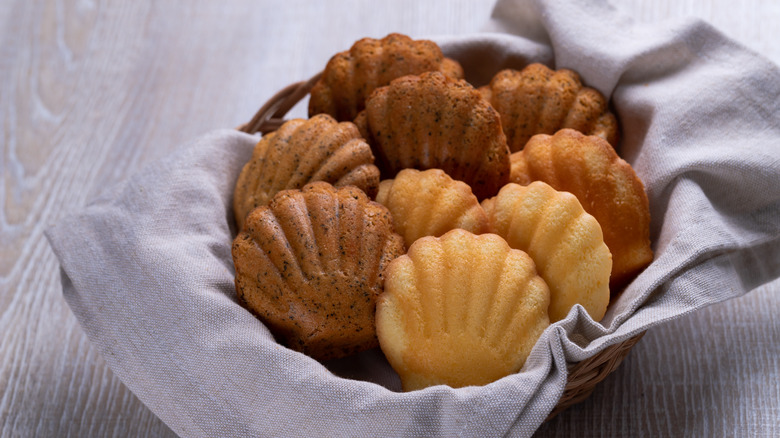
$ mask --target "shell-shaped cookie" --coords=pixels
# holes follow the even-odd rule
[[[511,152],[520,151],[529,139],[535,134],[552,134],[560,129],[567,128],[575,129],[588,135],[600,136],[615,146],[618,138],[618,130],[616,118],[608,109],[608,102],[597,90],[583,86],[579,76],[576,72],[566,69],[554,71],[541,64],[530,64],[521,71],[507,69],[496,74],[489,85],[479,89],[483,95],[501,115],[501,121]]]
[[[601,228],[596,219],[585,211],[575,196],[570,193],[557,191],[544,182],[536,181],[527,186],[511,183],[503,187],[496,197],[482,202],[490,219],[493,232],[503,237],[512,248],[523,250],[534,260],[537,270],[550,289],[550,300],[549,315],[551,323],[564,319],[575,304],[581,304],[595,321],[599,321],[605,314],[610,298],[609,282],[612,264],[611,255],[603,240]]]
[[[336,189],[323,181],[305,185],[302,190],[288,190],[278,193],[268,205],[253,210],[247,218],[245,229],[234,239],[232,251],[236,272],[235,282],[238,298],[247,308],[263,321],[279,341],[291,348],[321,360],[345,356],[377,345],[375,330],[375,312],[376,298],[381,291],[384,268],[390,261],[404,252],[402,238],[392,231],[392,220],[386,208],[368,199],[364,192],[352,186]]]
[[[398,173],[395,179],[385,180],[380,183],[376,201],[388,208],[392,215],[396,232],[403,236],[407,248],[418,238],[426,236],[440,236],[452,229],[461,228],[476,234],[481,234],[489,231],[488,218],[468,185],[460,181],[454,180],[440,169],[431,169],[424,171],[405,169]]]
[[[461,80],[452,80],[437,72],[415,76],[407,76],[394,80],[390,85],[375,90],[367,102],[366,110],[357,117],[355,122],[362,133],[372,146],[383,179],[393,178],[398,171],[407,168],[423,169],[440,168],[453,178],[469,184],[474,194],[480,199],[495,195],[508,180],[509,170],[509,152],[498,114],[471,85]]]
[[[382,350],[393,368],[400,376],[403,388],[408,391],[439,384],[455,387],[486,384],[520,370],[538,338],[548,325],[549,289],[537,274],[532,259],[522,251],[511,249],[503,239],[494,234],[475,235],[457,228],[438,238],[425,236],[414,243],[407,254],[392,261],[386,271],[385,289],[377,304],[377,333]]]
[[[299,189],[309,182],[323,181],[338,186],[354,185],[374,197],[379,181],[379,170],[373,163],[374,157],[369,146],[360,135],[355,125],[349,122],[338,123],[329,115],[318,115],[308,120],[294,119],[284,123],[278,130],[263,137],[255,148],[251,159],[243,168],[236,183],[233,202],[235,216],[239,229],[243,228],[244,219],[254,208],[267,204],[277,192],[287,189]]]
[[[570,192],[577,197],[585,211],[595,217],[601,226],[605,242],[612,255],[612,270],[610,283],[613,293],[629,282],[653,260],[650,238],[650,221],[649,202],[642,183],[631,166],[619,157],[611,146],[600,137],[584,135],[571,129],[564,129],[553,135],[537,135],[530,140],[523,151],[512,154],[512,181],[524,185],[537,180],[543,181],[557,190]]]
[[[364,38],[358,41],[347,51],[336,54],[329,61],[320,80],[313,87],[309,104],[309,116],[326,112],[341,121],[353,120],[365,106],[365,101],[374,89],[389,84],[393,79],[410,74],[418,74],[429,71],[439,71],[448,76],[459,79],[463,77],[463,69],[457,61],[444,57],[438,45],[429,40],[414,40],[405,35],[394,33],[380,39]]]

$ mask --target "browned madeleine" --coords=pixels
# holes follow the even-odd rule
[[[464,78],[463,69],[457,61],[444,57],[438,45],[428,40],[414,40],[404,34],[392,33],[381,39],[365,38],[358,41],[347,51],[338,53],[329,60],[321,78],[312,89],[309,104],[309,116],[326,112],[340,121],[353,120],[365,105],[365,101],[374,89],[389,84],[393,79],[410,74],[418,74],[429,71],[438,71],[453,78]]]
[[[511,152],[520,151],[532,136],[538,134],[552,134],[563,128],[571,128],[589,135],[595,135],[603,138],[615,147],[618,137],[617,119],[608,109],[608,102],[600,92],[588,87],[584,87],[578,74],[572,70],[562,69],[555,71],[541,64],[536,63],[529,65],[520,71],[509,69],[501,71],[495,75],[490,84],[479,89],[483,95],[501,115],[501,121]]]
[[[376,89],[367,102],[366,109],[356,118],[355,123],[371,146],[383,179],[394,178],[399,171],[408,168],[423,170],[435,168],[441,169],[451,177],[469,185],[477,198],[482,199],[495,195],[502,186],[508,182],[510,166],[508,149],[498,113],[481,96],[479,92],[463,80],[453,80],[438,72],[428,72],[418,76],[410,75],[392,81],[390,85]]]
[[[262,321],[282,344],[320,360],[342,357],[378,346],[375,328],[375,303],[383,287],[383,270],[390,261],[404,253],[402,237],[393,232],[391,215],[385,207],[368,199],[364,192],[352,186],[337,189],[325,182],[314,182],[298,190],[287,190],[277,193],[268,205],[253,210],[247,218],[244,230],[234,240],[232,250],[236,273],[235,282],[239,301]]]
[[[620,158],[609,144],[599,136],[588,136],[571,129],[562,129],[553,136],[541,134],[532,137],[523,150],[512,155],[512,181],[525,186],[534,181],[543,181],[557,190],[569,192],[575,195],[586,212],[595,217],[601,226],[604,240],[612,255],[612,268],[610,284],[613,293],[630,281],[653,260],[650,238],[650,221],[649,202],[643,185],[630,164]]]
[[[287,189],[299,189],[309,182],[324,181],[339,187],[352,184],[364,191],[371,197],[375,196],[379,182],[379,171],[374,164],[374,157],[369,146],[361,136],[354,124],[347,122],[338,123],[332,117],[322,114],[308,120],[296,119],[285,122],[278,130],[263,137],[254,149],[252,157],[242,170],[236,184],[233,201],[234,213],[239,229],[243,228],[246,215],[257,207],[267,204],[277,192]]]

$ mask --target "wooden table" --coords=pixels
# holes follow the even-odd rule
[[[84,334],[62,297],[58,263],[42,234],[46,226],[78,210],[106,187],[123,180],[149,162],[166,155],[179,142],[216,128],[233,127],[245,121],[276,89],[319,71],[331,55],[363,36],[380,37],[394,30],[416,36],[475,33],[489,17],[493,0],[375,2],[231,1],[159,2],[141,0],[129,2],[5,0],[0,11],[0,134],[2,173],[0,192],[0,429],[1,436],[171,436],[175,435],[116,378]],[[591,398],[542,427],[539,436],[634,436],[780,436],[780,301],[777,281],[742,298],[710,307],[648,332],[619,370],[600,385]],[[725,0],[645,1],[619,1],[617,5],[642,22],[689,15],[702,17],[747,46],[780,64],[780,3],[770,0],[734,4]],[[293,115],[304,116],[302,107]]]

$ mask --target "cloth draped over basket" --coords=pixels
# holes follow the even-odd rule
[[[618,153],[631,163],[646,185],[651,207],[654,262],[629,285],[597,324],[579,307],[545,331],[521,372],[485,386],[456,389],[440,386],[402,394],[399,381],[378,350],[323,364],[278,345],[264,325],[236,303],[230,247],[235,232],[230,201],[238,172],[249,157],[258,137],[231,130],[216,131],[181,145],[176,152],[101,195],[79,213],[56,222],[46,233],[60,262],[64,296],[85,331],[115,373],[157,415],[180,436],[526,436],[532,434],[560,401],[571,366],[639,335],[651,327],[713,303],[739,296],[780,277],[780,71],[774,64],[736,44],[703,22],[690,20],[659,24],[637,24],[604,1],[500,1],[484,34],[436,38],[447,55],[461,61],[470,82],[482,86],[501,68],[521,68],[532,61],[577,71],[585,83],[610,96],[622,128]]]

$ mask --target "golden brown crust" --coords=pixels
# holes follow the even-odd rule
[[[438,72],[430,72],[415,76],[406,76],[395,80],[388,86],[379,88],[369,97],[365,112],[357,117],[356,122],[373,149],[383,178],[392,178],[404,168],[427,169],[438,168],[443,170],[450,176],[471,186],[473,193],[480,199],[495,195],[509,179],[509,152],[498,114],[481,96],[474,88],[464,81],[450,79]]]
[[[507,69],[496,74],[489,85],[481,88],[480,92],[494,106],[501,116],[501,120],[511,152],[520,151],[529,139],[535,134],[552,134],[560,129],[567,128],[575,129],[588,135],[600,136],[615,146],[618,138],[617,120],[608,108],[608,102],[597,90],[583,86],[578,73],[565,69],[554,71],[541,64],[530,64],[521,71]]]
[[[414,40],[402,34],[392,33],[380,40],[369,38],[364,38],[356,42],[349,51],[341,52],[332,57],[325,69],[322,77],[313,87],[309,104],[309,116],[325,112],[340,121],[353,120],[365,105],[365,101],[374,89],[389,84],[393,79],[410,74],[418,74],[428,71],[439,71],[453,78],[463,78],[463,70],[456,61],[444,57],[439,47],[430,40]]]
[[[545,182],[557,190],[570,192],[576,196],[586,211],[597,219],[603,231],[604,239],[612,254],[613,262],[610,284],[613,292],[633,279],[653,258],[649,236],[650,221],[649,202],[642,183],[630,165],[619,157],[608,143],[600,137],[584,135],[572,129],[563,129],[552,136],[541,134],[533,137],[522,151],[512,154],[512,181],[522,185],[539,180]]]
[[[401,236],[393,233],[390,213],[380,204],[370,201],[362,191],[352,186],[336,189],[324,182],[314,182],[299,190],[286,190],[278,193],[268,205],[256,209],[247,217],[245,230],[235,238],[232,249],[236,273],[236,288],[239,300],[266,324],[279,341],[291,348],[321,360],[340,357],[377,346],[374,323],[376,298],[382,289],[383,270],[388,263],[404,252]]]
[[[379,181],[379,171],[373,163],[374,158],[369,146],[360,135],[356,127],[350,122],[337,123],[332,117],[322,114],[308,120],[296,119],[286,122],[276,131],[263,137],[257,145],[249,162],[244,167],[235,186],[233,203],[235,216],[239,229],[243,228],[244,219],[254,208],[267,204],[274,195],[282,190],[300,188],[312,181],[324,181],[337,186],[353,185],[364,191],[371,197],[375,196]]]

